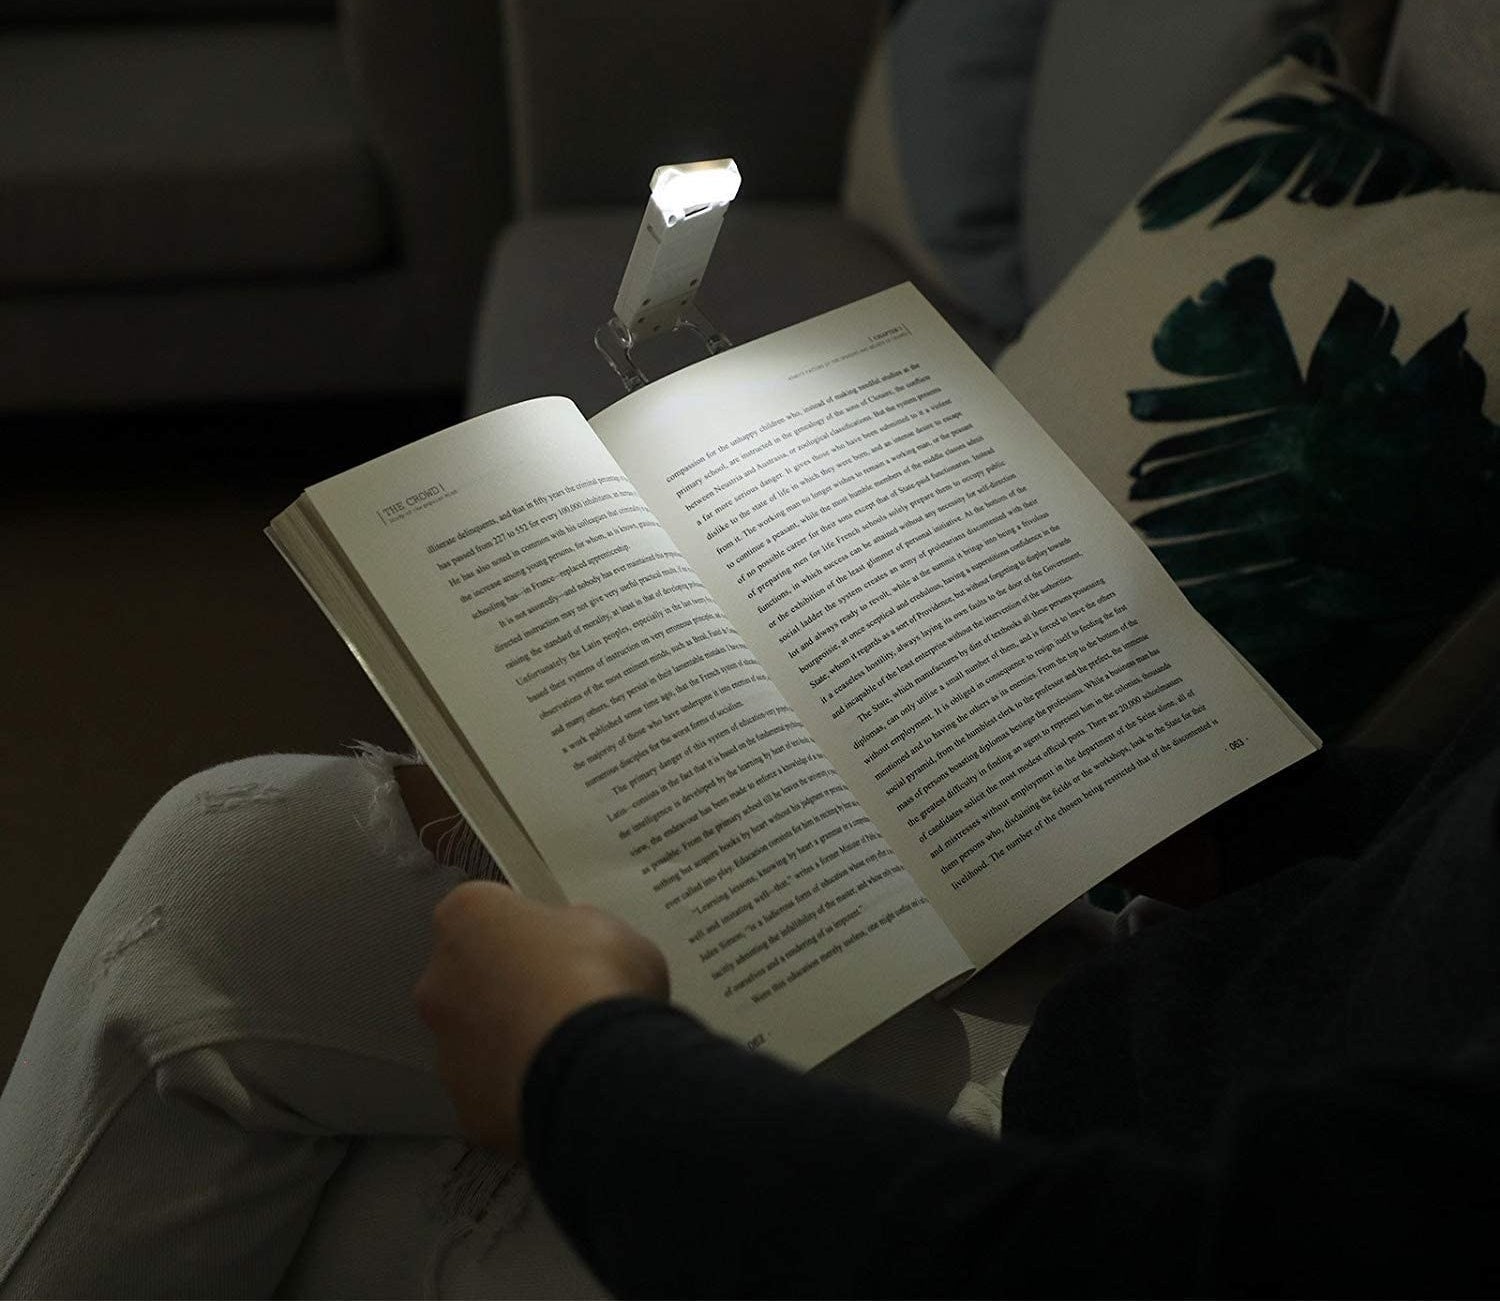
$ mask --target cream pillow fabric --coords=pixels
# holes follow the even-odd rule
[[[1136,203],[1123,213],[997,363],[996,372],[1120,512],[1134,523],[1191,600],[1327,738],[1338,735],[1500,571],[1500,402],[1486,379],[1500,364],[1500,195],[1456,188],[1443,162],[1400,127],[1376,114],[1332,74],[1333,51],[1312,39],[1238,92],[1168,161]]]

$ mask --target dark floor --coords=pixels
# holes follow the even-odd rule
[[[268,520],[310,483],[462,418],[457,393],[366,400],[92,415],[0,417],[0,444],[10,452],[8,473],[0,478],[0,546],[3,550],[5,628],[0,663],[6,685],[0,734],[0,857],[10,898],[8,942],[0,954],[0,1077],[8,1074],[50,967],[76,915],[135,823],[171,784],[200,768],[241,755],[276,750],[334,752],[357,738],[398,745],[402,733],[351,657],[261,532]]]

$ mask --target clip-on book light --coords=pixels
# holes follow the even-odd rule
[[[634,349],[646,339],[683,329],[696,334],[711,355],[729,349],[731,341],[705,317],[695,300],[727,208],[740,187],[740,173],[732,158],[659,166],[652,176],[650,197],[609,319],[595,331],[595,343],[629,392],[650,382],[635,360]]]

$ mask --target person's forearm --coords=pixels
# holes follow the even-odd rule
[[[526,1082],[523,1119],[526,1155],[547,1205],[604,1283],[622,1295],[928,1295],[1186,1291],[1192,1287],[1193,1253],[1179,1250],[1200,1232],[1203,1200],[1197,1174],[1127,1146],[1097,1145],[1061,1153],[1010,1141],[999,1143],[863,1093],[802,1076],[712,1034],[683,1014],[644,1000],[617,1000],[576,1013],[544,1046]],[[1173,1249],[1151,1251],[1155,1233]]]

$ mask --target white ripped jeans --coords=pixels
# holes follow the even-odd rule
[[[178,784],[143,819],[79,916],[54,965],[0,1102],[0,1296],[603,1295],[531,1194],[524,1171],[462,1140],[410,995],[429,953],[432,906],[466,875],[455,861],[483,871],[490,861],[471,839],[440,865],[418,840],[391,771],[399,757],[372,751],[360,757],[264,756],[221,765]]]
[[[355,757],[270,755],[223,764],[179,783],[143,818],[79,916],[55,963],[0,1101],[0,1296],[604,1296],[557,1229],[520,1168],[464,1141],[433,1065],[431,1040],[410,999],[429,952],[432,907],[467,875],[492,875],[494,865],[466,828],[435,857],[424,848],[403,804],[392,767],[410,759],[372,750]],[[1014,950],[943,1005],[925,999],[835,1056],[819,1072],[998,1133],[998,1085],[1043,991],[1109,929],[1086,905]]]

